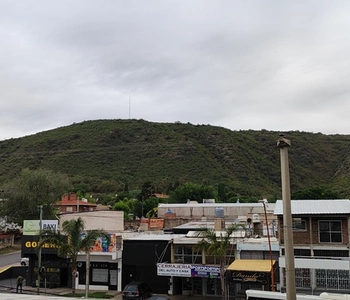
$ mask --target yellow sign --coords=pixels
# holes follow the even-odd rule
[[[39,244],[39,242],[35,241],[26,241],[24,245],[25,245],[26,248],[37,248]],[[43,248],[57,248],[57,246],[55,244],[51,243],[44,243],[42,247]]]

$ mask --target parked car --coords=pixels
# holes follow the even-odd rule
[[[148,298],[152,295],[152,291],[148,284],[144,282],[136,281],[134,281],[126,285],[122,293],[122,298],[123,300],[130,299],[136,299],[143,300]]]
[[[29,264],[29,258],[26,257],[22,257],[20,263],[22,266],[25,266]]]

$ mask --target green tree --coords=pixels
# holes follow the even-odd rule
[[[313,200],[318,199],[340,199],[341,197],[338,193],[325,186],[317,186],[315,187],[298,190],[292,193],[291,197],[292,199],[301,200],[305,200],[309,199]]]
[[[227,197],[226,187],[225,183],[219,183],[218,188],[218,199],[220,202],[224,202],[224,203],[228,201],[228,195]]]
[[[126,203],[122,201],[120,201],[116,202],[113,206],[113,210],[119,211],[123,211],[124,213],[124,218],[125,220],[129,220],[130,207]]]
[[[52,219],[55,215],[55,211],[53,206],[69,188],[68,176],[48,170],[41,169],[37,170],[24,169],[15,180],[3,186],[4,194],[1,196],[6,200],[2,202],[0,212],[1,216],[5,216],[10,220],[19,224],[23,224],[23,220],[28,219],[38,219],[39,215],[38,205],[43,205],[43,219]]]
[[[41,247],[46,243],[51,243],[57,246],[58,250],[58,255],[61,257],[70,259],[72,275],[72,290],[73,298],[75,295],[75,278],[77,270],[77,261],[78,253],[82,251],[86,252],[86,253],[90,252],[91,248],[97,239],[102,237],[106,239],[110,244],[110,237],[106,231],[97,229],[84,231],[85,224],[81,217],[77,219],[73,219],[65,221],[62,225],[62,232],[45,231],[41,233],[45,236],[41,240],[39,247]]]
[[[153,194],[154,190],[154,187],[151,182],[147,181],[149,182],[145,182],[142,187],[141,190],[140,194],[137,197],[137,199],[142,202],[149,198]]]
[[[195,200],[202,203],[203,199],[216,199],[216,193],[215,189],[211,186],[209,186],[201,185],[189,182],[184,184],[180,186],[175,190],[170,192],[170,196],[172,200],[178,203],[183,203],[187,201],[188,199],[191,200]]]
[[[244,226],[239,224],[234,224],[228,227],[227,227],[221,231],[216,231],[210,228],[205,228],[201,230],[196,231],[195,234],[196,237],[200,237],[202,239],[195,246],[196,249],[202,250],[202,255],[210,255],[215,257],[219,261],[220,269],[220,275],[221,287],[222,299],[225,299],[225,271],[226,267],[230,262],[226,258],[227,251],[230,249],[232,241],[231,242],[232,237],[231,236],[233,232],[240,229],[244,229]]]

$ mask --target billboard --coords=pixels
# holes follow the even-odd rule
[[[40,220],[24,220],[23,223],[23,235],[38,235],[40,231]],[[51,229],[49,230],[57,231],[58,229],[58,220],[42,220],[42,230],[46,230]]]

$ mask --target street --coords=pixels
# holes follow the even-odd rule
[[[18,251],[10,253],[1,255],[0,256],[0,271],[7,267],[12,266],[12,265],[19,266],[20,264],[21,255],[21,251]]]

